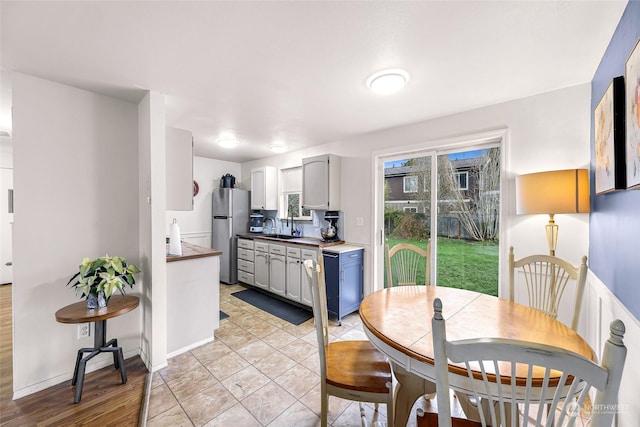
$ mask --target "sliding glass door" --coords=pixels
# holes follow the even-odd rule
[[[384,160],[384,219],[383,238],[385,246],[384,279],[385,287],[396,286],[398,273],[387,259],[388,250],[401,243],[410,243],[426,251],[429,258],[419,263],[416,283],[469,289],[492,295],[498,295],[498,262],[500,211],[500,147],[495,144],[453,150],[428,152],[415,156],[389,158]]]

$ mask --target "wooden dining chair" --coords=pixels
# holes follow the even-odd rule
[[[429,266],[430,258],[430,239],[427,243],[427,249],[425,250],[415,245],[407,243],[399,243],[390,248],[389,243],[387,238],[385,247],[387,272],[387,287],[407,285],[430,284],[430,270]],[[425,283],[418,283],[418,273],[424,271]],[[393,279],[394,275],[397,279],[395,285]],[[424,269],[421,269],[422,265],[424,265]]]
[[[553,318],[557,318],[559,305],[568,286],[575,281],[575,297],[571,326],[572,330],[577,330],[579,321],[587,273],[587,257],[583,255],[580,266],[576,267],[561,258],[548,255],[532,255],[515,261],[514,250],[511,246],[509,252],[509,300],[514,302],[516,285],[515,281],[516,271],[520,271],[524,277],[524,282],[522,286],[526,286],[529,306],[545,313]]]
[[[627,350],[623,342],[625,327],[622,321],[614,320],[610,326],[610,338],[605,342],[601,365],[565,349],[537,343],[508,339],[484,338],[448,341],[441,299],[435,299],[432,331],[437,389],[438,427],[456,426],[458,421],[451,418],[451,406],[448,392],[450,388],[472,396],[477,400],[486,399],[490,405],[478,405],[480,426],[518,426],[516,412],[519,405],[524,406],[524,412],[535,426],[553,425],[573,427],[591,388],[595,389],[594,408],[609,408],[605,410],[592,411],[590,427],[611,427],[613,419]],[[433,421],[434,416],[430,415],[424,422]],[[545,410],[548,404],[552,410]]]
[[[393,420],[393,379],[390,365],[385,356],[371,342],[364,340],[340,341],[330,342],[329,337],[326,291],[324,276],[323,257],[319,256],[319,261],[308,259],[303,262],[309,281],[309,285],[311,289],[313,312],[317,335],[321,374],[321,427],[327,426],[328,401],[329,395],[360,402],[361,417],[362,425],[366,426],[362,402],[373,402],[377,412],[379,403],[385,403],[387,407],[387,420]]]

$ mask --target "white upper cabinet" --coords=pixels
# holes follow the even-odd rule
[[[189,211],[193,210],[193,140],[191,131],[173,128],[166,128],[166,210]]]
[[[340,210],[341,184],[341,157],[334,155],[328,154],[325,155],[302,159],[302,182],[303,186],[302,197],[302,205],[304,209],[321,210]]]
[[[251,209],[260,210],[278,210],[278,191],[277,168],[270,166],[262,166],[264,167],[254,168],[251,171]]]

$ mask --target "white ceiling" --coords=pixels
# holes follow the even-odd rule
[[[349,137],[570,86],[590,81],[622,14],[627,1],[566,1],[328,2],[216,2],[212,1],[128,2],[13,2],[1,1],[2,106],[6,109],[12,70],[137,102],[148,89],[166,94],[167,125],[193,131],[196,155],[238,162],[270,156],[267,146],[274,141],[284,141],[293,149],[342,140]],[[407,87],[393,96],[375,95],[366,88],[366,78],[377,70],[404,67],[412,77]],[[233,150],[219,148],[214,140],[226,132],[235,134],[242,143]]]

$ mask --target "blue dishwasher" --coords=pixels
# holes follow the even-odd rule
[[[356,248],[352,250],[340,252],[323,250],[323,254],[327,299],[327,308],[329,315],[337,317],[339,325],[341,325],[341,318],[357,310],[363,298],[363,248]]]

